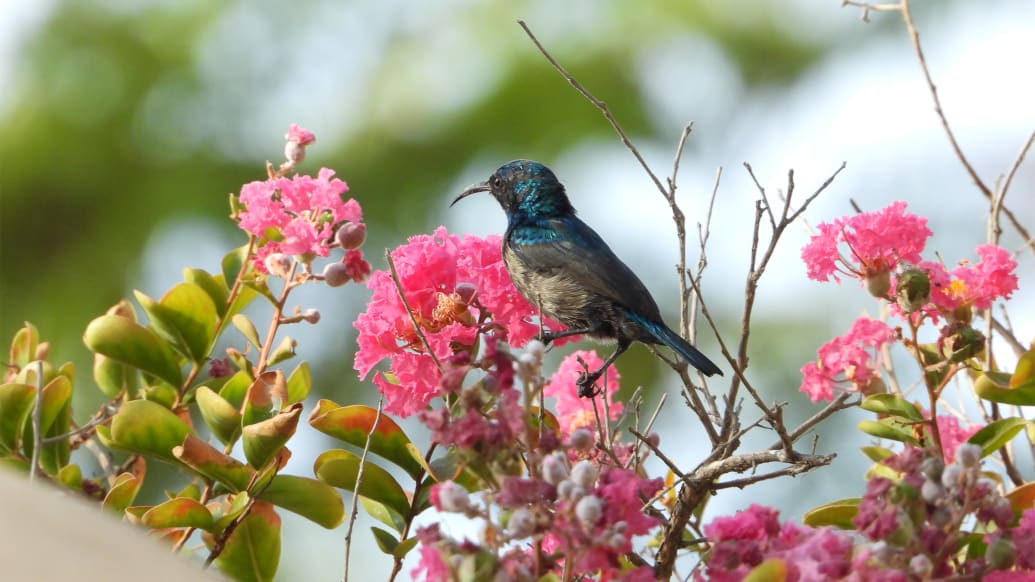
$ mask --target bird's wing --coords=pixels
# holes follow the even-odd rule
[[[533,228],[541,234],[549,233],[548,236],[527,236],[523,242],[519,232],[511,249],[521,257],[523,263],[534,268],[542,274],[568,276],[591,293],[601,296],[651,319],[660,321],[659,309],[644,284],[626,264],[620,260],[598,234],[578,218],[551,219]]]

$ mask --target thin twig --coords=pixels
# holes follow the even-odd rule
[[[385,248],[385,257],[390,270],[391,277],[395,285],[399,297],[408,315],[416,333],[433,361],[440,372],[445,371],[442,365],[423,332],[407,299],[393,259],[390,250]]]
[[[349,574],[352,535],[358,511],[358,502],[360,495],[359,491],[363,476],[365,463],[369,452],[372,440],[372,436],[377,429],[381,420],[384,397],[379,397],[375,418],[372,426],[368,433],[360,461],[353,490],[353,495],[350,510],[349,524],[346,531],[345,540],[345,557],[343,582],[347,582]]]
[[[39,470],[40,449],[42,448],[41,419],[41,415],[43,384],[43,362],[41,360],[37,362],[37,374],[36,391],[34,397],[34,408],[32,414],[33,442],[33,447],[30,464],[29,481],[30,483],[34,482]]]

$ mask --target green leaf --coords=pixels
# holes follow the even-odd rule
[[[152,331],[120,316],[104,315],[91,321],[83,336],[84,342],[91,351],[101,354],[154,375],[174,386],[179,386],[182,382],[182,371],[176,355],[168,345]]]
[[[897,441],[919,446],[917,439],[913,436],[911,432],[907,432],[900,423],[894,422],[895,418],[886,418],[879,421],[864,420],[858,423],[858,428],[865,433],[880,438]]]
[[[254,470],[242,463],[220,451],[193,435],[188,435],[183,441],[182,445],[173,448],[172,452],[174,457],[192,469],[200,475],[217,481],[234,492],[244,491],[252,481],[255,474]]]
[[[876,463],[879,463],[894,455],[893,451],[884,447],[874,446],[867,446],[860,449],[867,458]]]
[[[884,393],[867,397],[860,403],[860,407],[867,411],[895,416],[914,421],[922,421],[924,417],[918,408],[910,402],[896,395]]]
[[[229,444],[235,442],[241,430],[241,414],[236,408],[218,394],[206,386],[200,386],[195,393],[195,398],[205,423],[216,437],[224,444]]]
[[[383,504],[361,496],[360,502],[366,513],[376,520],[392,528],[396,531],[401,533],[405,529],[406,525],[405,518]]]
[[[1035,482],[1029,482],[1016,488],[1005,495],[1011,506],[1016,512],[1021,513],[1029,509],[1035,508]]]
[[[302,409],[302,404],[298,403],[282,411],[272,418],[256,423],[244,426],[242,430],[242,442],[245,455],[252,467],[261,468],[274,458],[295,432],[298,424]]]
[[[232,287],[234,283],[241,274],[247,260],[250,246],[246,244],[231,251],[224,256],[221,265],[222,272],[224,279],[228,287]],[[252,265],[248,265],[244,272],[244,280],[248,279],[247,275],[253,269]]]
[[[1011,417],[992,422],[985,426],[970,437],[966,442],[981,446],[983,457],[992,454],[1001,448],[1018,434],[1029,423],[1025,419]]]
[[[312,384],[312,378],[309,363],[302,360],[287,379],[287,399],[286,404],[292,404],[304,401],[310,391]]]
[[[393,557],[399,560],[404,559],[407,554],[419,543],[419,539],[415,537],[411,537],[400,542],[392,553]]]
[[[248,514],[241,522],[227,541],[223,551],[215,560],[215,564],[223,574],[239,582],[264,582],[273,580],[278,567],[281,548],[281,520],[270,503],[255,501]]]
[[[1014,373],[1011,376],[1009,383],[1009,388],[1017,388],[1030,382],[1035,380],[1035,349],[1030,349],[1019,357]]]
[[[216,277],[204,270],[195,268],[184,268],[184,280],[201,288],[208,295],[216,309],[218,316],[221,318],[225,317],[227,308],[227,302],[229,298],[229,290],[222,276]]]
[[[219,395],[237,409],[241,409],[248,390],[253,381],[250,375],[246,372],[242,370],[237,372],[227,380],[219,390]]]
[[[399,542],[395,535],[388,531],[377,527],[371,527],[371,530],[374,536],[375,541],[384,554],[393,555],[393,553],[398,546]]]
[[[262,344],[257,330],[250,318],[242,314],[235,314],[231,319],[234,326],[257,350],[261,350]]]
[[[329,400],[321,399],[309,418],[310,425],[328,435],[363,449],[366,444],[368,436],[372,431],[377,415],[376,409],[361,405],[341,406]],[[419,455],[411,447],[411,441],[398,425],[388,415],[382,414],[371,437],[369,450],[402,468],[412,477],[416,478],[424,470]]]
[[[68,464],[61,469],[57,476],[60,483],[69,488],[76,491],[82,491],[82,475],[80,467],[75,464]]]
[[[848,498],[829,503],[816,508],[806,513],[803,517],[803,523],[812,527],[831,526],[846,530],[854,530],[853,518],[857,515],[860,498]]]
[[[785,582],[788,568],[785,561],[778,558],[771,558],[764,561],[754,568],[743,578],[743,582]]]
[[[157,457],[174,463],[173,448],[179,446],[192,431],[189,425],[168,409],[156,403],[145,400],[136,400],[124,403],[112,419],[110,433],[115,446],[136,452]]]
[[[134,501],[140,489],[143,480],[135,475],[127,472],[119,475],[116,479],[113,485],[106,495],[102,503],[103,507],[110,509],[121,515]]]
[[[37,359],[37,351],[39,344],[39,336],[37,328],[29,322],[25,322],[25,325],[16,332],[12,340],[9,354],[8,365],[12,365],[19,369],[24,367],[29,363]]]
[[[197,364],[204,363],[211,349],[218,318],[217,310],[211,298],[205,290],[192,283],[181,283],[174,286],[157,302],[139,291],[135,291],[135,296],[150,318],[152,327],[184,356]]]
[[[302,516],[328,529],[336,528],[344,520],[345,510],[342,498],[336,490],[323,482],[304,477],[288,475],[277,475],[272,481],[257,497]]]
[[[243,401],[242,414],[242,424],[249,425],[273,418],[275,413],[274,398],[286,394],[286,382],[280,369],[263,373],[249,385]]]
[[[5,452],[12,452],[19,451],[22,434],[28,418],[34,405],[35,393],[35,387],[23,384],[12,384],[0,384],[0,448]]]
[[[980,398],[991,401],[1006,404],[1022,406],[1028,406],[1035,405],[1035,378],[1030,378],[1016,385],[1011,385],[1013,378],[1012,374],[997,372],[986,372],[978,377],[974,383],[974,390]]]
[[[268,361],[268,365],[272,366],[282,362],[295,356],[296,341],[286,335],[281,341],[271,352]]]
[[[94,358],[93,375],[96,384],[103,394],[109,398],[113,398],[124,391],[128,400],[136,397],[139,386],[139,374],[136,368],[112,359],[100,354],[95,354]]]
[[[370,462],[366,462],[363,466],[363,472],[358,493],[362,496],[384,504],[389,509],[402,516],[408,515],[410,508],[410,502],[402,488],[386,470]],[[332,486],[355,492],[356,481],[360,466],[360,458],[349,451],[337,449],[324,452],[314,462],[314,472],[320,480]]]
[[[50,433],[55,423],[69,404],[72,396],[72,383],[67,377],[58,375],[54,377],[43,389],[41,401],[40,425],[42,434],[46,436],[55,436]],[[66,432],[62,429],[58,434]]]
[[[176,498],[153,507],[141,516],[141,522],[146,526],[157,529],[164,528],[187,527],[193,527],[205,530],[211,529],[214,522],[213,516],[205,506],[196,500],[188,498]]]

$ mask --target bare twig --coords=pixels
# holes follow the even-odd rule
[[[441,373],[444,369],[442,365],[423,332],[406,297],[393,259],[390,250],[385,248],[385,257],[390,270],[391,277],[395,285],[398,294],[408,315],[416,333],[430,356]]]
[[[372,426],[368,433],[357,472],[350,509],[349,524],[346,531],[345,540],[345,556],[343,582],[347,581],[349,577],[349,573],[352,537],[358,511],[358,502],[360,495],[360,487],[368,454],[371,446],[372,436],[377,429],[381,421],[384,398],[382,396],[378,401],[375,418]]]
[[[32,483],[35,479],[39,471],[39,461],[43,438],[41,432],[41,414],[43,385],[43,362],[41,360],[37,362],[37,376],[36,389],[34,397],[34,406],[31,420],[33,432],[33,448],[30,463],[29,482]]]

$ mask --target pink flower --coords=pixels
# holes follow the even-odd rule
[[[244,184],[238,200],[245,207],[238,215],[238,226],[255,236],[259,246],[256,255],[256,268],[265,273],[264,258],[273,253],[301,256],[305,261],[317,256],[328,256],[335,225],[345,221],[360,222],[362,218],[361,206],[353,199],[343,200],[343,194],[349,190],[347,184],[336,177],[333,170],[322,168],[316,178],[296,175],[291,178],[277,178]]]
[[[812,528],[787,522],[781,526],[776,509],[755,504],[731,517],[717,517],[703,528],[712,548],[707,560],[706,573],[708,580],[740,580],[756,566],[768,559],[781,559],[787,568],[786,580],[791,581],[826,580],[840,579],[850,572],[853,546],[852,539],[845,533],[829,528]],[[697,580],[706,579],[698,573]]]
[[[955,416],[949,415],[937,415],[937,423],[941,442],[943,459],[945,463],[949,464],[953,462],[957,448],[979,430],[984,426],[977,424],[971,425],[966,428],[961,427],[959,421]]]
[[[894,339],[894,330],[882,322],[865,317],[860,317],[853,324],[849,332],[826,343],[818,351],[818,360],[805,364],[801,369],[803,380],[800,390],[808,395],[813,402],[821,400],[832,400],[834,389],[845,382],[852,383],[845,388],[858,390],[863,389],[874,380],[879,378],[879,373],[871,359],[871,352],[875,353],[886,343]]]
[[[478,333],[503,333],[512,346],[522,345],[538,333],[538,326],[530,321],[537,311],[519,294],[509,278],[502,260],[500,237],[451,236],[442,226],[432,234],[411,237],[408,243],[391,252],[413,318],[408,314],[388,271],[375,271],[367,284],[373,292],[365,312],[359,315],[354,324],[359,334],[354,366],[362,379],[382,360],[390,360],[391,375],[376,374],[374,382],[387,398],[386,411],[405,417],[421,410],[437,395],[441,375],[413,325],[414,318],[432,350],[441,362],[456,352],[473,349]],[[560,327],[550,321],[550,328]]]
[[[567,437],[578,428],[587,428],[595,432],[597,427],[596,421],[598,417],[605,422],[605,413],[602,398],[583,398],[578,396],[577,381],[583,368],[578,359],[582,359],[590,370],[596,370],[604,361],[593,351],[579,350],[565,357],[544,388],[544,396],[557,398],[555,410],[562,434]],[[604,383],[603,397],[608,401],[609,418],[614,421],[623,411],[622,403],[612,401],[614,394],[619,388],[620,375],[613,364],[602,379]]]
[[[315,142],[315,136],[312,132],[300,127],[296,124],[292,123],[289,128],[289,132],[284,136],[287,141],[294,142],[301,146],[305,146]]]
[[[876,212],[863,213],[837,219],[832,223],[822,223],[817,228],[817,232],[802,250],[801,255],[806,265],[809,278],[819,281],[840,280],[837,273],[865,280],[892,272],[902,262],[915,263],[919,261],[927,239],[932,234],[925,218],[906,212],[906,202],[898,201]],[[841,242],[847,249],[847,253],[841,253]]]
[[[1016,548],[1035,548],[1035,508],[1025,510],[1021,516],[1018,524],[1012,531],[1012,538]],[[1017,561],[1018,566],[1032,570],[1035,570],[1035,552],[1028,551],[1026,552],[1018,552]]]
[[[993,301],[999,298],[1008,299],[1018,286],[1018,277],[1014,274],[1017,264],[1009,252],[995,245],[985,244],[977,247],[976,251],[981,260],[974,266],[962,265],[952,270],[952,274],[955,278],[949,289],[943,290],[945,294],[971,304],[978,309],[988,309]]]

